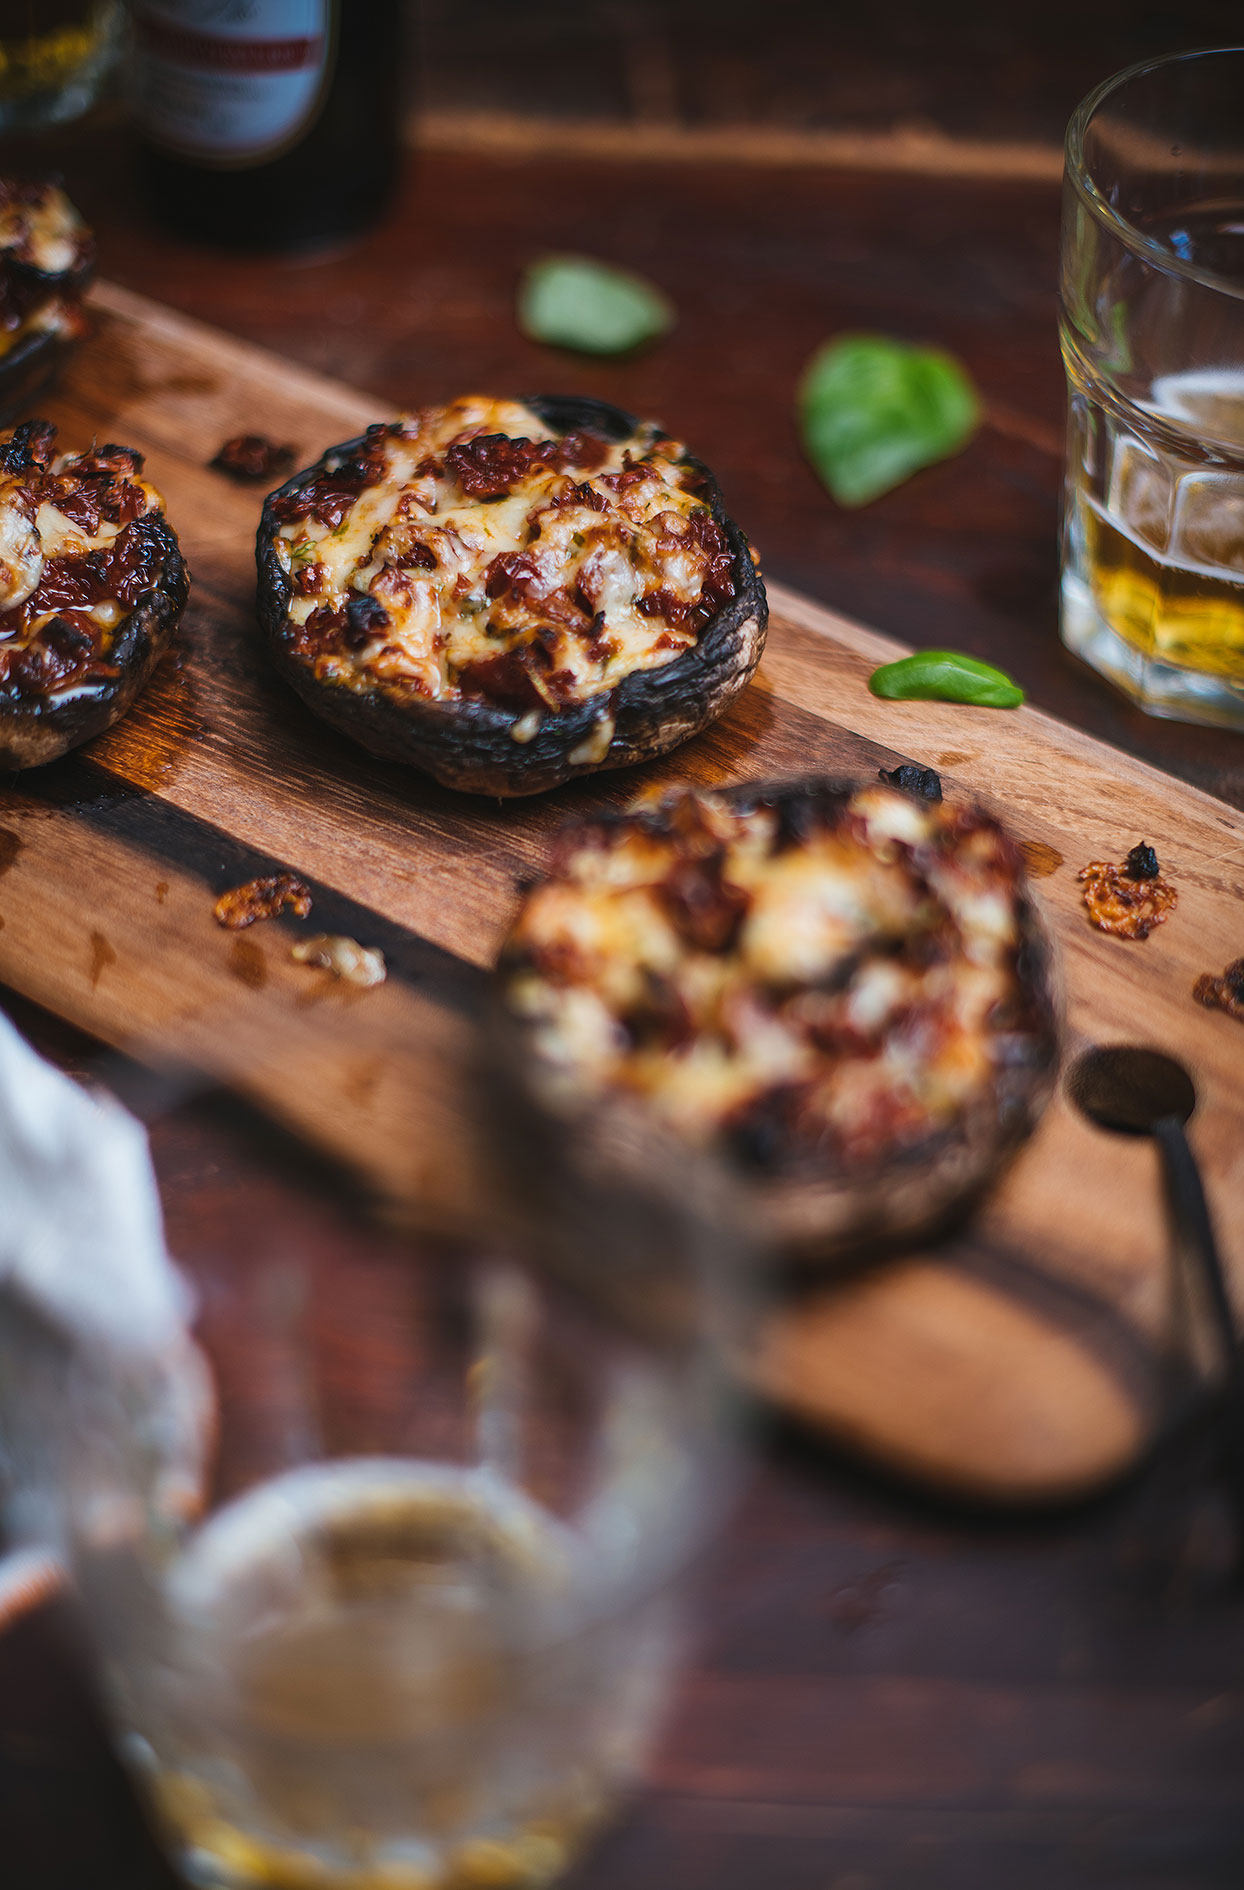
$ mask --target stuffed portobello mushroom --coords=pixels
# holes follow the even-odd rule
[[[712,475],[661,430],[603,402],[541,395],[522,402],[470,396],[369,429],[281,487],[265,504],[258,542],[259,615],[278,666],[313,711],[376,754],[410,763],[450,787],[506,797],[541,792],[576,776],[641,761],[672,749],[717,717],[751,677],[763,648],[767,611],[763,587],[745,537],[724,511]]]
[[[188,594],[188,575],[158,492],[141,477],[142,457],[127,447],[108,444],[77,454],[54,454],[55,426],[33,419],[0,438],[0,768],[22,769],[51,761],[114,723],[129,707],[172,637]]]
[[[654,804],[573,824],[557,839],[550,875],[529,891],[499,959],[498,1066],[526,1186],[564,1190],[578,1141],[598,1168],[626,1165],[637,1184],[678,1166],[670,1147],[713,1157],[741,1189],[747,1215],[766,1246],[794,1264],[822,1266],[934,1231],[968,1209],[1033,1127],[1054,1079],[1058,1020],[1050,948],[1026,887],[1020,852],[993,818],[975,806],[933,803],[888,785],[815,779],[710,792],[682,790]]]
[[[6,421],[43,390],[86,328],[80,305],[94,266],[95,250],[92,235],[62,190],[54,184],[0,177],[0,422]]]

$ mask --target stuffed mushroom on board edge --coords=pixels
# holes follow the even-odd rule
[[[10,420],[45,389],[87,328],[81,304],[95,267],[94,237],[60,187],[49,180],[26,180],[0,175],[0,425]]]
[[[112,725],[128,710],[170,642],[187,600],[189,579],[176,536],[164,515],[162,497],[141,475],[141,454],[111,443],[79,453],[54,454],[55,426],[31,419],[0,438],[0,769],[23,769],[48,763]]]
[[[487,1052],[496,1140],[509,1181],[527,1209],[551,1229],[590,1175],[661,1195],[682,1187],[685,1164],[716,1167],[727,1221],[737,1212],[767,1254],[795,1270],[828,1268],[937,1234],[963,1217],[1001,1173],[1037,1122],[1057,1075],[1060,1005],[1053,948],[1028,889],[1019,849],[993,817],[974,805],[931,804],[890,785],[815,778],[673,793],[651,803],[570,823],[555,840],[550,875],[530,888],[500,954]],[[601,1241],[610,1257],[620,1241],[602,1224]]]
[[[534,396],[520,402],[471,396],[386,424],[329,451],[266,500],[257,543],[259,618],[277,666],[314,713],[379,756],[408,763],[451,788],[498,796],[533,795],[580,776],[666,754],[719,716],[751,677],[763,649],[768,614],[763,584],[744,534],[724,510],[712,474],[660,429],[604,402],[577,396]]]

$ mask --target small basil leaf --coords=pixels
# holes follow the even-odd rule
[[[948,353],[866,334],[840,336],[824,345],[811,359],[799,387],[798,408],[805,448],[820,477],[838,503],[851,507],[863,505],[902,482],[914,472],[963,448],[980,418],[980,402],[974,386],[961,366]]]
[[[533,262],[525,272],[519,289],[517,314],[520,329],[533,340],[593,354],[612,354],[627,351],[666,332],[676,319],[673,305],[655,286],[639,276],[584,256],[552,255]]]
[[[991,665],[961,653],[946,651],[922,651],[874,670],[868,684],[873,695],[891,700],[934,699],[1000,708],[1017,708],[1024,700],[1024,692],[1005,673]]]

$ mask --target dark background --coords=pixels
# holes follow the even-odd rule
[[[152,229],[135,204],[124,132],[112,110],[46,147],[99,234],[104,274],[398,403],[560,383],[658,415],[710,461],[764,554],[766,571],[913,643],[967,648],[1011,668],[1043,707],[1244,806],[1244,740],[1144,718],[1060,649],[1055,625],[1063,383],[1055,327],[1059,144],[1067,115],[1086,88],[1136,57],[1244,37],[1237,4],[797,5],[792,2],[428,0],[417,10],[419,145],[387,219],[348,250],[261,261],[206,252]],[[1227,1518],[1203,1435],[1175,1439],[1128,1485],[1073,1513],[1014,1518],[963,1514],[896,1488],[790,1432],[766,1431],[758,1472],[706,1590],[698,1661],[646,1796],[576,1880],[584,1890],[1232,1890],[1244,1883],[1244,1611]],[[0,1640],[0,1887],[4,1890],[149,1890],[168,1881],[102,1741],[63,1615],[45,1609]],[[790,405],[802,362],[828,333],[861,325],[953,348],[980,383],[989,417],[969,450],[855,515],[834,508],[802,458]],[[586,364],[524,342],[513,324],[514,284],[533,254],[574,246],[644,269],[672,295],[680,316],[673,336],[635,361]],[[156,1149],[175,1250],[186,1251],[206,1216],[246,1215],[249,1180],[210,1122],[192,1117],[162,1129]],[[90,1067],[94,1048],[12,1003],[38,1041],[73,1067]]]
[[[667,122],[684,125],[887,130],[906,124],[929,125],[970,138],[1058,142],[1077,99],[1106,75],[1134,61],[1175,50],[1238,43],[1244,34],[1240,8],[1229,0],[1190,0],[1185,6],[1153,0],[1024,1],[1019,5],[903,0],[874,5],[808,0],[493,0],[421,0],[414,10],[422,71],[419,100],[438,109]]]

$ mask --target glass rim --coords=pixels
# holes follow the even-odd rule
[[[1244,301],[1244,283],[1187,261],[1154,239],[1108,204],[1088,173],[1084,159],[1084,136],[1090,119],[1104,101],[1123,84],[1163,68],[1227,54],[1244,57],[1244,44],[1202,47],[1153,57],[1132,64],[1101,81],[1079,102],[1069,121],[1064,142],[1065,177],[1093,217],[1159,271],[1175,275]]]

